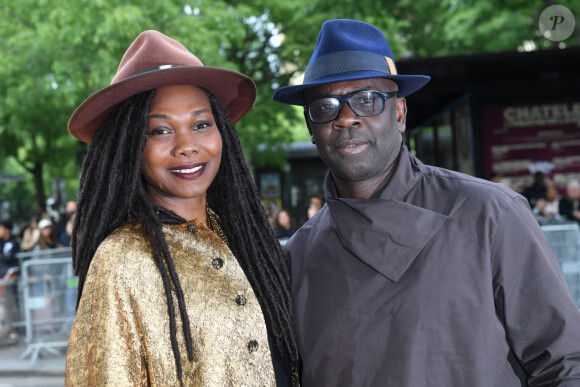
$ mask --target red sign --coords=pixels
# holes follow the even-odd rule
[[[580,102],[565,102],[533,105],[490,106],[482,108],[482,117],[486,176],[493,172],[503,175],[510,180],[511,186],[515,191],[520,192],[532,182],[532,175],[537,171],[543,172],[554,182],[560,193],[564,193],[567,182],[573,179],[580,179]]]

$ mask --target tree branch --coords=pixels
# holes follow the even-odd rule
[[[0,11],[4,13],[11,18],[18,20],[20,23],[29,28],[35,28],[34,24],[22,18],[18,15],[13,13],[8,10],[4,6],[0,6]]]

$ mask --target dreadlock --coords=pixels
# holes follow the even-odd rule
[[[182,367],[177,338],[177,326],[171,284],[175,288],[188,358],[193,361],[193,346],[190,326],[182,289],[162,229],[163,224],[178,224],[187,221],[177,215],[152,203],[142,176],[141,168],[148,124],[148,116],[156,91],[151,90],[130,97],[115,108],[96,133],[85,157],[79,187],[76,218],[71,242],[74,270],[79,279],[77,306],[80,301],[90,263],[100,243],[112,232],[130,219],[140,222],[151,244],[153,258],[161,276],[167,301],[171,345],[175,360],[178,377],[182,384]],[[289,269],[280,246],[269,223],[244,158],[238,136],[224,109],[212,94],[205,91],[222,138],[222,158],[219,170],[208,191],[208,204],[219,217],[222,228],[228,239],[230,248],[246,275],[260,303],[268,330],[281,354],[288,359],[294,368],[298,363],[298,353],[292,322],[292,308],[289,286]]]
[[[246,163],[237,134],[227,115],[226,110],[220,106],[215,97],[206,91],[218,127],[222,137],[222,158],[220,168],[208,191],[208,203],[221,220],[222,227],[230,243],[230,248],[244,271],[261,305],[269,331],[282,355],[288,358],[293,366],[298,366],[298,351],[295,339],[292,317],[292,305],[289,285],[290,281],[289,269],[280,244],[271,227]]]

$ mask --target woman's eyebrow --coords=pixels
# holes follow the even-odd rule
[[[153,118],[168,119],[175,118],[171,115],[165,114],[155,114],[155,113],[149,115],[149,118]],[[208,112],[212,111],[210,110],[212,109],[203,108],[205,109],[196,110],[191,112],[189,116],[193,116]]]

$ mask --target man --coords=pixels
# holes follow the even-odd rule
[[[559,200],[559,211],[560,215],[566,219],[571,221],[575,221],[580,223],[580,182],[577,180],[571,180],[567,185],[567,189],[566,196]]]
[[[296,330],[303,363],[303,386],[469,386],[580,385],[580,314],[573,302],[560,269],[524,197],[501,185],[427,165],[412,156],[402,141],[407,110],[404,97],[427,84],[429,77],[398,74],[387,40],[377,28],[359,21],[335,20],[324,23],[302,84],[276,90],[273,100],[305,107],[306,122],[321,157],[330,169],[325,181],[326,206],[288,241],[285,248],[290,257]]]
[[[536,171],[533,175],[533,179],[532,184],[524,189],[521,193],[528,201],[533,209],[538,198],[545,198],[547,190],[547,184],[544,173],[540,171]]]
[[[66,230],[67,224],[76,212],[76,201],[70,200],[65,203],[65,213],[60,213],[59,218],[54,220],[56,221],[54,233],[59,243],[59,247],[70,246],[70,238],[67,234]]]
[[[12,234],[13,224],[9,221],[0,222],[0,280],[4,276],[10,267],[16,267],[18,263],[16,255],[20,250],[19,244],[16,238]]]
[[[306,213],[304,219],[302,219],[301,224],[305,223],[307,221],[313,217],[323,206],[323,199],[322,194],[318,195],[319,194],[311,194],[308,198],[308,205],[306,209]]]

